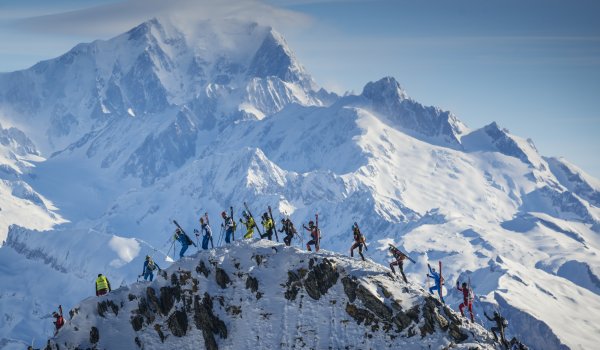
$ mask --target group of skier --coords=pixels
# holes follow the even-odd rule
[[[286,246],[290,246],[295,235],[301,238],[289,217],[281,219],[281,229],[277,230],[270,207],[261,217],[261,224],[264,229],[264,233],[261,232],[256,223],[245,202],[245,208],[239,221],[246,229],[243,239],[251,239],[254,235],[254,229],[257,229],[261,239],[273,240],[273,235],[279,241],[277,232],[286,234],[283,240]],[[510,343],[506,341],[504,333],[508,321],[496,311],[491,318],[484,313],[488,320],[495,322],[496,326],[491,328],[494,338],[510,350],[526,349],[526,347],[513,337]],[[459,306],[460,313],[464,317],[464,308],[468,310],[471,322],[475,322],[473,310],[474,293],[469,283],[457,281],[456,287],[463,295],[463,301]],[[228,214],[225,210],[221,214],[222,219],[219,245],[222,237],[227,245],[235,239],[236,223],[233,217],[233,210],[231,206]],[[208,213],[199,218],[200,230],[194,229],[197,242],[202,234],[201,249],[209,249],[209,243],[214,249],[213,233],[209,223]],[[409,256],[393,245],[389,244],[389,251],[393,258],[389,266],[394,275],[397,266],[404,282],[408,283],[404,270],[404,261],[408,260],[415,263]],[[318,214],[315,214],[315,221],[310,220],[307,225],[301,225],[310,235],[310,239],[306,244],[306,249],[312,252],[311,245],[319,252],[321,235],[318,225]],[[172,239],[172,246],[176,241],[182,245],[178,255],[182,258],[190,245],[198,246],[176,221],[172,221],[176,226]],[[350,249],[350,256],[354,257],[354,252],[357,248],[360,256],[364,262],[363,248],[368,250],[365,237],[360,230],[358,225],[355,221],[352,227],[353,243]],[[429,272],[426,277],[433,279],[434,285],[428,290],[432,295],[436,290],[441,302],[445,303],[442,293],[442,288],[444,281],[441,271],[442,266],[440,261],[438,271],[428,264]],[[151,256],[146,255],[143,266],[142,274],[138,276],[150,281],[154,279],[154,271],[162,272],[161,268],[153,260]],[[95,283],[97,296],[102,296],[111,291],[110,281],[103,275],[99,273]],[[61,305],[58,312],[53,313],[55,327],[57,333],[64,323]]]

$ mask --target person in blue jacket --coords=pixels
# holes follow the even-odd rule
[[[183,257],[186,250],[188,249],[189,245],[193,245],[196,246],[196,244],[179,228],[177,228],[174,234],[174,238],[175,240],[180,242],[182,246],[182,247],[179,255],[181,259]]]
[[[432,278],[434,281],[434,286],[430,288],[429,287],[429,291],[432,295],[434,290],[437,290],[441,301],[442,303],[446,303],[445,302],[442,295],[442,287],[443,281],[442,281],[439,273],[433,268],[428,264],[428,266],[430,274],[427,275],[428,278]]]
[[[153,261],[151,257],[147,255],[143,266],[143,271],[142,275],[139,275],[144,277],[144,280],[148,280],[153,281],[153,277],[154,277],[153,271],[157,269],[161,272],[161,268]]]

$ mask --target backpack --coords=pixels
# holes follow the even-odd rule
[[[147,266],[147,269],[150,271],[154,271],[156,268],[156,266],[152,259],[149,259]]]
[[[188,245],[194,244],[193,243],[193,242],[190,238],[190,237],[185,234],[184,233],[186,241]]]

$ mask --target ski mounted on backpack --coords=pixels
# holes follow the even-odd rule
[[[364,236],[360,230],[359,226],[358,226],[357,222],[354,222],[354,226],[355,226],[359,233],[361,238],[361,242],[364,246],[366,251],[368,251],[368,248],[365,237]]]
[[[237,225],[235,219],[234,221],[233,212],[233,208],[234,207],[230,206],[230,217],[233,225],[232,228],[233,229],[232,236],[232,240],[235,241],[235,232],[237,228]]]
[[[195,246],[196,248],[197,246],[185,232],[183,228],[180,226],[176,220],[173,220],[173,222],[181,231],[185,236],[188,242]]]
[[[320,249],[320,242],[321,236],[318,224],[318,213],[315,213],[315,221],[316,221],[315,225],[317,234],[317,239],[316,237],[317,243],[316,247],[315,247],[317,251]]]
[[[391,244],[388,243],[388,245],[399,252],[407,258],[407,259],[413,263],[416,263],[412,258],[402,251],[395,246]]]
[[[276,241],[279,242],[277,231],[275,220],[273,218],[271,207],[272,206],[268,206],[268,212],[273,225],[273,227],[272,229],[274,230],[276,238]]]
[[[248,214],[253,220],[255,224],[255,226],[260,236],[261,235],[262,237],[262,232],[261,234],[259,226],[256,222],[256,220],[252,214],[246,202],[244,202],[244,205],[246,210]]]

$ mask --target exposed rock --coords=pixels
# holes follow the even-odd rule
[[[151,312],[157,313],[160,309],[160,304],[159,300],[156,295],[155,291],[152,287],[148,287],[146,291],[147,304]]]
[[[387,321],[391,321],[392,316],[392,312],[390,308],[383,303],[378,297],[374,295],[366,288],[359,284],[356,290],[356,295],[359,300],[363,303],[364,307],[372,312],[380,318]]]
[[[136,332],[142,329],[143,325],[144,319],[142,315],[137,315],[133,317],[132,317],[130,322],[133,328]]]
[[[158,335],[161,340],[162,343],[164,343],[164,341],[166,338],[166,337],[162,331],[161,326],[159,324],[155,324],[154,328]]]
[[[217,267],[216,272],[216,281],[219,286],[223,289],[227,288],[227,285],[232,282],[226,272],[222,269]]]
[[[131,301],[135,300],[136,298],[137,300],[137,296],[133,294],[129,294],[128,296],[128,300]]]
[[[205,293],[200,303],[200,296],[195,295],[194,306],[194,321],[196,328],[202,330],[204,340],[206,349],[211,350],[217,350],[218,348],[214,335],[218,333],[221,338],[226,339],[227,337],[227,329],[225,323],[213,314],[213,304],[209,294]]]
[[[119,307],[111,300],[106,300],[108,301],[103,301],[98,303],[97,311],[98,313],[101,317],[105,317],[105,315],[109,308],[110,308],[115,316],[119,315],[118,314]]]
[[[160,296],[160,308],[161,314],[166,316],[174,305],[175,299],[180,300],[181,298],[181,289],[180,285],[175,287],[163,287],[159,290],[161,291]]]
[[[140,341],[139,337],[135,337],[134,342],[135,340],[136,345],[140,348],[142,347],[141,341]]]
[[[90,332],[90,339],[89,337],[90,343],[95,344],[99,341],[99,332],[97,328],[93,326],[92,325]]]
[[[439,314],[438,309],[442,304],[436,299],[430,296],[425,298],[425,304],[423,310],[424,325],[420,328],[422,337],[423,336],[434,333],[436,323],[442,330],[447,331],[449,323],[443,316]]]
[[[309,296],[317,301],[321,296],[326,294],[331,287],[336,284],[339,277],[339,274],[334,264],[325,257],[321,263],[312,267],[308,273],[306,278],[304,281],[304,286]]]
[[[356,290],[358,286],[358,285],[355,280],[355,277],[351,278],[348,276],[346,276],[341,279],[344,289],[345,294],[347,295],[350,302],[353,303],[356,299]]]
[[[185,335],[187,331],[188,325],[188,320],[187,315],[184,311],[177,310],[168,318],[167,323],[168,327],[173,335],[177,337],[181,337]]]
[[[350,316],[356,320],[359,326],[363,321],[365,325],[370,325],[377,321],[375,315],[369,311],[365,309],[357,308],[354,304],[346,303],[346,311]]]
[[[257,291],[258,289],[258,280],[255,278],[251,276],[248,276],[246,280],[246,289],[250,289],[253,293]]]

